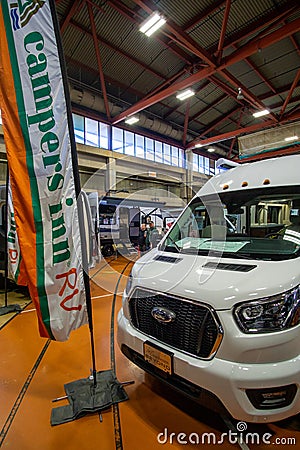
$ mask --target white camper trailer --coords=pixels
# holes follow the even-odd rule
[[[101,251],[104,256],[111,256],[118,248],[122,252],[127,253],[136,252],[136,248],[138,241],[140,227],[141,223],[148,223],[149,220],[153,220],[161,232],[163,225],[163,217],[168,214],[163,211],[164,203],[128,198],[121,198],[105,196],[99,200],[98,234]]]

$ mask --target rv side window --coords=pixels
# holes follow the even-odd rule
[[[99,225],[114,225],[116,222],[116,215],[115,217],[116,206],[112,205],[100,205],[99,208]]]

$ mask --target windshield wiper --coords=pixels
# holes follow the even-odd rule
[[[231,258],[240,259],[250,260],[257,259],[253,253],[253,255],[249,254],[241,253],[231,253],[230,256]]]

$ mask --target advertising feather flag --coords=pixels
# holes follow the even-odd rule
[[[39,328],[41,336],[60,341],[67,340],[71,331],[88,322],[87,313],[86,292],[82,246],[82,236],[79,225],[80,219],[78,204],[78,180],[76,180],[77,160],[73,128],[66,82],[61,46],[55,13],[54,1],[50,0],[0,0],[0,102],[12,193],[15,224],[30,295],[37,309]]]
[[[0,0],[0,100],[13,203],[13,217],[29,291],[37,310],[39,327],[41,336],[61,341],[67,340],[71,331],[88,322],[90,331],[92,362],[92,373],[87,378],[74,381],[65,385],[65,392],[70,404],[53,409],[51,415],[51,425],[58,425],[78,418],[85,414],[105,410],[110,406],[129,399],[122,386],[117,379],[113,369],[97,372],[96,367],[91,298],[88,272],[88,248],[84,227],[88,221],[84,203],[84,195],[81,195],[75,142],[66,74],[63,62],[62,49],[55,10],[54,0]]]

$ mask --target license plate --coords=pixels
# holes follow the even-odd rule
[[[160,349],[160,348],[148,343],[149,342],[144,342],[144,359],[151,364],[157,368],[169,374],[172,374],[172,365],[173,361],[172,354]]]

